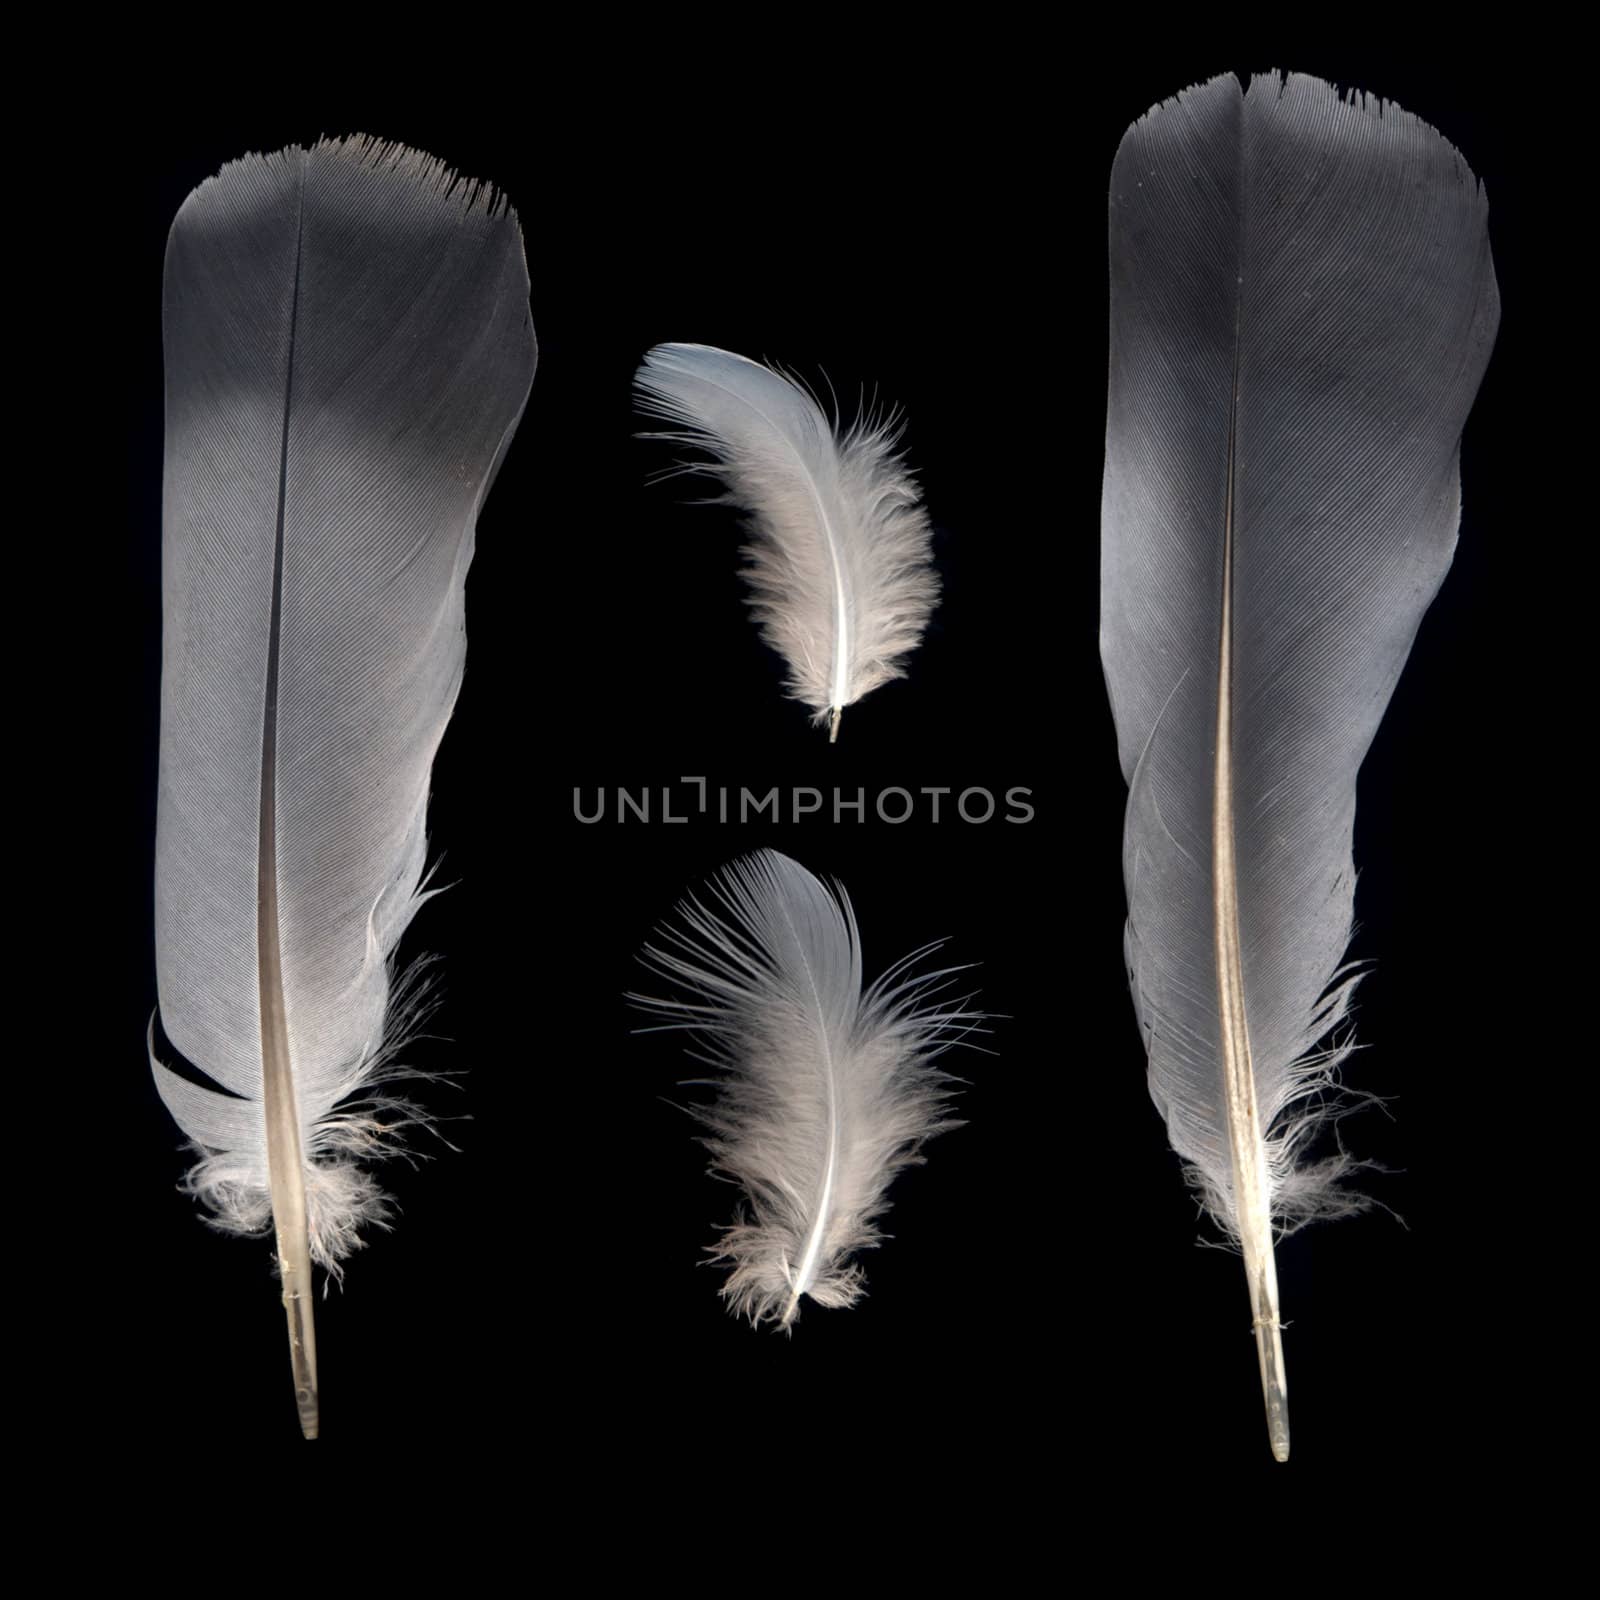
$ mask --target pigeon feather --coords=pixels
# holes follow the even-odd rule
[[[317,1409],[309,1261],[333,1268],[385,1208],[364,1161],[393,1143],[380,1080],[406,1010],[391,969],[398,941],[423,900],[430,768],[461,686],[465,655],[464,590],[478,515],[519,421],[536,365],[525,261],[517,219],[495,195],[415,151],[358,137],[234,161],[188,197],[169,232],[164,283],[166,426],[163,527],[164,624],[155,909],[160,1038],[151,1024],[151,1064],[160,1096],[202,1156],[189,1181],[223,1226],[246,1232],[274,1225],[303,1430],[315,1436]]]
[[[1348,1051],[1356,777],[1426,610],[1450,566],[1459,520],[1458,443],[1496,334],[1498,303],[1483,193],[1457,151],[1412,114],[1302,75],[1220,78],[1163,103],[1128,130],[1115,159],[1110,189],[1111,341],[1102,525],[1101,651],[1129,795],[1125,823],[1126,957],[1155,1103],[1212,1213],[1244,1253],[1273,1453],[1285,1460],[1290,1444],[1272,1232],[1353,1204],[1338,1184],[1343,1161],[1310,1161],[1306,1148],[1334,1069]]]

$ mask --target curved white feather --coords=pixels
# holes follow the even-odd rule
[[[931,532],[915,481],[895,450],[899,430],[893,420],[864,419],[841,433],[811,397],[778,372],[736,354],[703,345],[673,343],[651,349],[635,377],[643,411],[683,430],[666,436],[705,451],[713,459],[702,469],[723,479],[729,501],[748,512],[753,534],[744,571],[764,637],[787,661],[789,691],[836,731],[842,709],[905,670],[905,659],[921,638],[940,588],[931,564]]]

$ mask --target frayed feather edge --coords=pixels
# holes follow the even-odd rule
[[[303,1167],[311,1258],[328,1272],[328,1283],[342,1283],[344,1260],[366,1244],[361,1230],[373,1227],[389,1230],[395,1206],[366,1165],[398,1156],[414,1163],[428,1158],[408,1143],[409,1130],[421,1129],[439,1137],[437,1116],[407,1097],[385,1091],[380,1086],[403,1080],[431,1082],[449,1079],[448,1073],[426,1073],[398,1061],[399,1054],[422,1036],[420,1030],[439,1005],[433,974],[434,957],[423,957],[409,964],[393,984],[386,1037],[354,1074],[352,1092],[311,1128]],[[187,1147],[198,1158],[179,1184],[180,1191],[199,1201],[210,1213],[201,1219],[219,1232],[255,1237],[271,1231],[273,1215],[264,1157],[213,1149],[190,1141]]]

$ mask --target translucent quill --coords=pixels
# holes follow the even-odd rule
[[[1303,1153],[1332,1073],[1351,1046],[1345,1021],[1355,978],[1342,964],[1352,929],[1352,836],[1357,774],[1425,611],[1450,565],[1459,519],[1458,442],[1493,343],[1499,312],[1483,194],[1457,152],[1414,116],[1303,76],[1255,78],[1247,92],[1229,75],[1166,102],[1128,130],[1114,162],[1110,194],[1111,352],[1102,528],[1102,657],[1129,791],[1124,844],[1127,968],[1148,1053],[1150,1091],[1211,1212],[1243,1251],[1273,1452],[1287,1459],[1289,1434],[1273,1231],[1353,1207],[1337,1187],[1342,1162],[1309,1162]]]

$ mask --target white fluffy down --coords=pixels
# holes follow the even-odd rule
[[[691,1029],[722,1072],[715,1101],[701,1112],[715,1169],[741,1184],[745,1202],[713,1252],[731,1268],[721,1291],[731,1310],[753,1322],[792,1323],[801,1295],[831,1307],[851,1305],[863,1291],[863,1273],[853,1253],[876,1244],[891,1182],[933,1135],[957,1125],[948,1114],[953,1080],[933,1065],[934,1058],[980,1020],[958,1000],[937,1000],[957,968],[912,975],[917,950],[863,991],[859,933],[847,898],[783,855],[763,850],[730,864],[710,884],[706,903],[689,897],[644,955],[645,964],[680,987],[683,999],[632,998],[672,1027]]]

